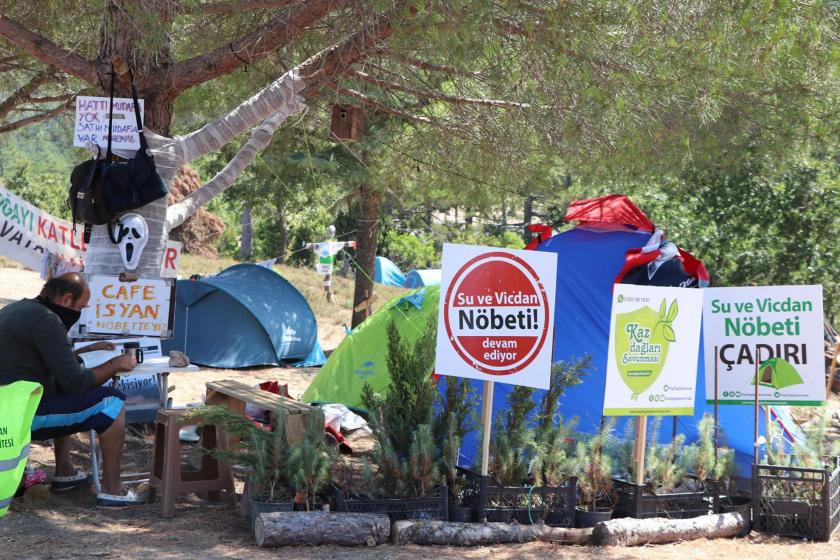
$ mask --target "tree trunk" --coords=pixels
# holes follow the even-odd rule
[[[279,245],[277,253],[277,258],[276,262],[280,264],[285,264],[289,237],[289,232],[285,213],[282,209],[278,216],[277,222],[277,226],[279,233]]]
[[[383,514],[311,512],[273,512],[259,514],[255,523],[255,535],[257,544],[262,547],[335,545],[344,546],[371,546],[386,543],[390,535],[390,518]]]
[[[249,260],[253,253],[253,249],[254,233],[252,221],[251,208],[247,205],[243,211],[241,217],[241,224],[242,228],[240,244],[240,260]]]
[[[394,544],[401,545],[410,543],[424,545],[482,546],[498,544],[530,542],[538,540],[554,542],[560,544],[588,544],[592,533],[592,529],[573,529],[548,527],[542,524],[524,525],[501,523],[464,523],[418,520],[396,521],[392,537]]]
[[[660,518],[641,519],[623,518],[596,524],[593,533],[593,544],[603,546],[629,546],[666,543],[703,538],[725,538],[745,535],[749,530],[749,520],[743,513],[728,513],[717,515],[709,515],[688,519],[671,520]]]
[[[532,232],[527,228],[531,223],[533,216],[533,200],[534,200],[532,196],[526,196],[524,203],[524,220],[523,218],[524,228],[523,237],[526,244],[531,241],[532,236]]]
[[[358,268],[355,278],[355,285],[351,328],[354,328],[366,319],[370,314],[374,289],[375,259],[378,246],[378,234],[380,214],[380,193],[373,189],[368,184],[364,184],[360,187],[357,247],[356,248],[356,259]]]

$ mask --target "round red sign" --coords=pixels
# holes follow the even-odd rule
[[[449,285],[444,302],[444,320],[448,339],[460,357],[477,370],[492,375],[509,375],[520,371],[531,363],[540,352],[546,339],[549,323],[547,294],[537,274],[528,263],[513,254],[502,252],[492,252],[477,256],[466,263],[457,271]]]

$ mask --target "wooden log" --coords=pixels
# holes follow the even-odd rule
[[[391,524],[388,516],[383,514],[312,512],[273,512],[259,514],[255,524],[255,537],[258,545],[264,547],[312,545],[371,546],[388,542]]]
[[[573,529],[549,527],[542,524],[528,525],[521,525],[502,523],[462,523],[424,520],[405,520],[395,522],[393,530],[393,543],[400,545],[408,544],[470,546],[530,542],[536,540],[549,541],[561,544],[588,544],[593,529]]]
[[[607,521],[596,524],[592,538],[592,544],[604,546],[628,546],[666,543],[703,538],[723,538],[745,535],[749,530],[749,520],[743,513],[727,513],[718,515],[709,515],[688,519],[668,519],[658,518],[638,519],[626,518]]]

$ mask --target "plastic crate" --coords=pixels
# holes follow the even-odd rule
[[[371,513],[378,513],[387,514],[392,522],[407,519],[448,520],[448,490],[445,485],[436,490],[434,495],[421,498],[405,499],[378,499],[346,498],[341,490],[335,490],[335,507],[338,512]]]
[[[646,486],[641,486],[619,479],[613,479],[614,488],[618,496],[618,503],[615,510],[614,517],[630,517],[639,519],[660,517],[674,519],[686,519],[714,513],[719,511],[719,503],[720,485],[716,483],[707,483],[704,490],[696,492],[684,492],[665,494],[652,494]]]
[[[464,491],[463,501],[465,506],[474,508],[477,522],[481,520],[508,522],[513,521],[522,524],[529,524],[541,521],[550,526],[559,527],[573,527],[575,519],[575,507],[577,503],[577,478],[573,477],[566,479],[561,485],[554,487],[508,486],[501,485],[489,476],[483,476],[466,469],[458,469],[462,476]]]
[[[756,530],[784,536],[806,538],[815,541],[828,541],[840,522],[840,466],[836,457],[823,469],[761,465],[754,465],[753,470],[753,525]]]

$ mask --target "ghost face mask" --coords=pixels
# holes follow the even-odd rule
[[[137,214],[126,214],[121,217],[117,223],[116,239],[126,270],[135,270],[139,262],[142,252],[146,245],[148,240],[148,227],[144,218]]]

